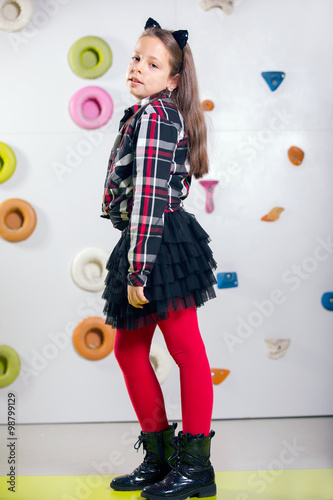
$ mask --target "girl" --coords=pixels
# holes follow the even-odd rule
[[[210,461],[210,442],[215,433],[210,430],[213,402],[213,389],[210,368],[198,325],[196,309],[215,296],[213,285],[217,282],[212,270],[217,268],[209,244],[209,237],[193,215],[184,210],[183,201],[188,195],[192,176],[199,178],[209,171],[206,145],[207,133],[205,121],[199,98],[197,78],[190,48],[187,43],[188,33],[185,29],[174,32],[163,29],[150,17],[137,44],[127,70],[126,81],[130,92],[136,99],[136,104],[126,110],[120,123],[119,132],[111,153],[107,172],[103,202],[103,217],[110,218],[114,227],[122,231],[121,237],[114,249],[107,264],[108,274],[104,293],[106,322],[116,328],[114,353],[123,374],[128,392],[142,430],[135,448],[139,449],[141,442],[146,453],[142,464],[131,473],[112,480],[111,487],[116,490],[142,490],[141,496],[150,499],[164,497],[180,500],[192,495],[211,496],[216,494],[214,471]],[[165,409],[161,388],[149,359],[150,348],[156,325],[160,327],[169,351],[180,369],[181,398],[183,430],[175,437],[174,432],[177,424],[169,425]]]

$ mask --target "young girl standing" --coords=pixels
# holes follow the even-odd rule
[[[207,133],[204,116],[199,99],[197,78],[186,30],[172,31],[162,29],[157,22],[149,18],[135,49],[127,70],[126,81],[130,92],[136,99],[136,104],[126,110],[120,123],[119,132],[111,153],[107,172],[103,202],[103,213],[122,234],[107,263],[108,274],[104,293],[106,322],[116,329],[114,353],[123,374],[128,392],[142,430],[136,448],[143,444],[145,455],[143,463],[130,474],[116,477],[110,482],[114,490],[142,490],[141,496],[153,500],[162,497],[181,500],[189,496],[212,496],[216,494],[214,471],[210,461],[210,442],[215,433],[210,430],[213,402],[213,390],[211,373],[203,341],[199,330],[196,309],[215,296],[213,285],[217,282],[212,271],[216,266],[209,244],[209,237],[192,214],[185,211],[182,201],[188,196],[192,175],[198,179],[208,172]],[[157,324],[163,335],[168,349],[180,370],[182,416],[183,430],[175,436],[176,423],[169,426],[161,388],[149,359],[151,343]]]

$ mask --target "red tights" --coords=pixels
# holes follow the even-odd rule
[[[206,437],[210,431],[213,402],[213,389],[211,373],[204,344],[199,329],[196,310],[196,306],[171,313],[170,318],[159,322],[158,325],[164,337],[168,350],[179,368],[180,376],[182,415],[183,432],[194,434],[204,433]],[[168,428],[169,423],[166,414],[162,391],[154,370],[149,359],[150,348],[156,324],[134,330],[117,329],[115,338],[114,353],[123,374],[129,395],[141,427],[144,432],[156,432]]]

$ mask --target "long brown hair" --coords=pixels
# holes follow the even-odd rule
[[[172,31],[153,27],[145,30],[140,38],[147,36],[155,37],[161,40],[169,51],[170,56],[169,61],[171,67],[170,78],[179,74],[177,87],[172,92],[171,97],[177,106],[184,119],[185,125],[189,138],[189,150],[187,158],[190,164],[190,174],[198,179],[208,172],[209,168],[207,149],[207,128],[204,113],[199,98],[199,93],[197,77],[193,58],[191,50],[188,44],[181,50],[178,44],[172,35]]]

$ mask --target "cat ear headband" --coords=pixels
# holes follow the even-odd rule
[[[187,30],[178,30],[171,33],[182,51],[186,44],[187,44],[188,36],[189,35]],[[150,27],[162,29],[159,23],[153,19],[149,18],[146,23],[144,29],[150,28],[152,28]]]

